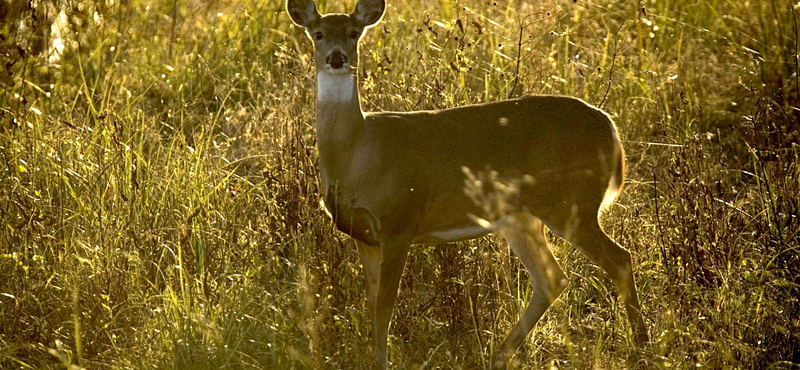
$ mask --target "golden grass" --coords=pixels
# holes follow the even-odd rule
[[[364,368],[372,353],[361,269],[352,240],[334,230],[319,204],[313,119],[314,80],[310,43],[299,28],[292,27],[280,1],[88,1],[0,2],[0,63],[0,368],[251,369]],[[363,40],[360,77],[365,110],[439,109],[526,94],[552,93],[573,95],[603,107],[618,123],[629,158],[627,189],[602,220],[614,238],[632,251],[652,345],[638,351],[630,342],[629,327],[607,276],[564,243],[552,237],[553,250],[572,280],[568,289],[546,315],[513,361],[518,368],[796,368],[800,362],[800,233],[799,111],[796,25],[792,5],[777,1],[451,1],[393,0],[383,21]],[[453,245],[415,247],[407,267],[390,337],[392,368],[481,369],[519,313],[529,293],[526,274],[501,240],[487,238]],[[321,1],[322,12],[349,10],[354,2]]]

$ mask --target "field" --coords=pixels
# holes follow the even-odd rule
[[[367,369],[372,351],[363,274],[353,240],[336,231],[322,209],[317,177],[314,123],[315,76],[311,45],[301,28],[292,25],[281,0],[156,0],[0,1],[0,337],[1,369]],[[571,282],[513,359],[514,369],[715,368],[800,369],[800,77],[797,57],[799,4],[775,0],[637,0],[458,0],[454,1],[390,0],[384,20],[363,38],[359,74],[363,109],[370,111],[439,109],[530,94],[561,94],[579,97],[608,111],[617,123],[629,159],[624,193],[601,219],[608,234],[631,251],[651,344],[638,349],[609,276],[561,239],[550,236],[551,247]],[[501,237],[489,237],[468,242],[412,248],[389,337],[392,369],[486,369],[492,352],[516,320],[530,294],[528,277]],[[356,0],[318,1],[320,12],[350,12]]]

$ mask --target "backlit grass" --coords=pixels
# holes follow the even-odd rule
[[[0,369],[56,368],[161,369],[249,369],[366,368],[372,352],[362,273],[354,242],[334,229],[319,203],[313,122],[315,83],[310,40],[288,20],[282,1],[114,0],[0,2],[0,306]],[[572,282],[513,359],[517,368],[797,368],[800,363],[800,174],[797,7],[784,1],[566,1],[389,1],[387,15],[362,41],[360,76],[363,109],[372,111],[438,109],[529,94],[567,94],[600,106],[615,118],[628,155],[628,180],[622,196],[602,218],[607,231],[633,254],[635,272],[652,343],[641,350],[632,345],[627,321],[608,276],[564,242],[552,236],[553,249]],[[489,237],[465,243],[414,247],[405,274],[390,337],[392,368],[482,369],[529,299],[528,276],[500,238]],[[318,1],[321,12],[351,11],[355,1]]]

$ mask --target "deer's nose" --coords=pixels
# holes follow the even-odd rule
[[[337,69],[341,68],[344,64],[348,62],[347,56],[337,51],[335,51],[328,55],[326,59],[326,63],[330,65],[332,68]]]

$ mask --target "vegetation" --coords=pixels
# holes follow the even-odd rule
[[[282,1],[162,0],[4,1],[0,1],[0,340],[0,368],[245,369],[366,368],[372,351],[361,267],[353,241],[335,230],[321,208],[315,163],[314,82],[310,40],[286,17]],[[360,76],[364,110],[415,110],[451,107],[527,94],[567,94],[601,106],[616,119],[628,156],[628,181],[622,196],[602,218],[607,231],[631,251],[652,343],[641,350],[633,346],[626,318],[608,277],[563,241],[552,236],[553,249],[572,282],[513,360],[517,368],[798,368],[800,361],[800,148],[797,5],[775,0],[685,0],[391,1],[385,19],[363,39]],[[457,244],[414,247],[407,266],[390,338],[390,358],[394,368],[482,369],[528,299],[528,277],[501,239],[489,237]],[[319,1],[320,12],[350,11],[355,1]]]

